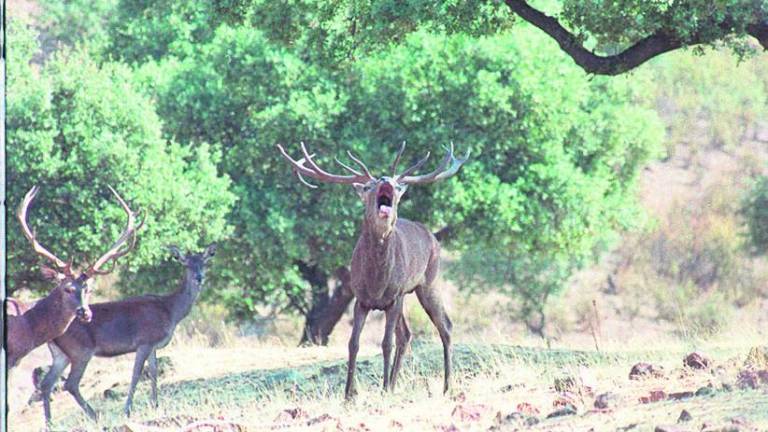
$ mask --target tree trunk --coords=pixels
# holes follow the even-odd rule
[[[335,272],[336,283],[329,297],[327,278],[322,286],[312,283],[313,288],[311,309],[307,315],[303,332],[299,345],[327,345],[329,336],[335,326],[341,318],[354,297],[350,287],[350,273],[348,268],[342,267]]]

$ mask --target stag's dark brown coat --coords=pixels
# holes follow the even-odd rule
[[[280,145],[279,151],[291,164],[300,181],[309,187],[316,187],[303,180],[305,176],[321,181],[353,185],[362,199],[365,209],[361,233],[353,253],[350,269],[352,290],[356,298],[352,332],[349,343],[349,355],[345,396],[348,400],[354,395],[356,359],[359,348],[359,340],[368,312],[373,309],[384,310],[386,315],[385,333],[382,341],[383,363],[383,384],[385,391],[394,389],[401,363],[402,356],[410,343],[411,335],[403,310],[403,299],[406,294],[414,292],[438,331],[443,345],[444,361],[444,392],[449,391],[451,371],[451,322],[444,308],[441,294],[435,283],[439,268],[439,245],[437,240],[422,224],[397,218],[398,204],[408,185],[427,183],[440,180],[455,174],[468,157],[459,160],[454,157],[452,145],[440,166],[433,172],[418,176],[409,175],[425,163],[429,155],[400,174],[396,174],[396,168],[404,149],[404,143],[391,166],[392,177],[374,178],[360,159],[348,154],[361,171],[339,162],[351,175],[335,175],[320,169],[302,143],[303,158],[294,161]],[[391,357],[393,336],[397,338],[394,362]]]

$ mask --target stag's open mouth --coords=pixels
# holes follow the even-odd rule
[[[377,202],[378,216],[383,219],[387,219],[392,211],[392,207],[394,196],[394,189],[391,184],[387,183],[383,183],[378,189],[377,194]]]

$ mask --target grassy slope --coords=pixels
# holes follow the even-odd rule
[[[759,430],[768,430],[768,385],[761,390],[716,391],[713,395],[646,404],[637,400],[658,388],[668,393],[696,390],[710,384],[716,389],[735,382],[751,343],[759,342],[760,336],[742,336],[739,344],[710,344],[705,348],[716,364],[711,371],[694,371],[680,367],[686,351],[681,345],[656,345],[657,350],[628,351],[617,346],[605,353],[493,344],[457,344],[455,352],[455,388],[448,397],[440,395],[442,368],[440,347],[432,342],[416,344],[405,365],[399,387],[394,395],[382,395],[378,389],[381,363],[376,345],[365,346],[359,364],[359,397],[354,403],[344,404],[341,395],[345,375],[344,348],[284,348],[272,346],[248,347],[248,340],[240,340],[241,347],[226,348],[176,347],[163,351],[160,357],[168,357],[171,365],[160,379],[160,409],[154,410],[148,404],[148,383],[139,384],[132,427],[137,431],[141,425],[171,430],[201,419],[227,419],[255,431],[277,428],[284,430],[484,430],[500,425],[502,430],[513,430],[522,425],[515,421],[498,421],[516,410],[519,403],[527,403],[540,413],[534,415],[541,421],[530,430],[609,430],[636,425],[632,430],[652,430],[656,425],[674,423],[683,408],[693,415],[689,428],[698,431],[703,423],[726,426],[734,416],[742,416]],[[54,397],[54,430],[100,430],[127,424],[121,414],[133,356],[116,359],[96,359],[92,364],[83,383],[83,392],[102,416],[98,425],[86,420],[68,394],[58,392]],[[594,394],[613,392],[617,400],[614,408],[603,412],[593,410],[594,397],[581,385],[566,396],[577,406],[578,415],[545,420],[562,394],[555,391],[553,383],[559,377],[571,377],[592,387]],[[42,426],[42,405],[38,401],[11,416],[10,430],[35,430]],[[664,366],[664,377],[633,381],[627,376],[632,363],[647,361]],[[102,396],[107,388],[118,395],[114,400]],[[286,411],[300,407],[293,416]]]

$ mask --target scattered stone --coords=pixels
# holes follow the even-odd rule
[[[691,421],[693,418],[692,416],[687,410],[683,409],[680,414],[678,418],[677,423],[682,423]]]
[[[671,393],[668,395],[668,399],[671,400],[681,400],[693,397],[694,396],[694,392],[690,391],[682,391],[684,392],[679,392]]]
[[[509,384],[501,388],[500,391],[503,393],[507,393],[517,389],[520,389],[525,388],[525,384],[521,383],[517,383],[515,384]]]
[[[571,404],[568,404],[546,416],[549,418],[553,418],[577,414],[577,410],[575,406]]]
[[[629,375],[629,379],[634,380],[650,377],[662,377],[663,373],[662,368],[648,363],[641,362],[634,365],[631,369]]]
[[[519,403],[516,407],[516,410],[519,412],[529,416],[535,416],[539,414],[540,412],[537,408],[526,402],[521,402],[523,403]]]
[[[684,361],[684,365],[693,369],[706,369],[710,367],[711,362],[708,358],[697,352],[694,352],[685,357]]]
[[[603,393],[597,396],[594,402],[594,407],[598,409],[606,409],[615,407],[620,401],[619,396],[613,393],[607,392],[609,393]]]
[[[723,383],[721,389],[726,392],[730,392],[733,391],[733,385],[729,383]]]
[[[654,432],[688,432],[688,430],[675,425],[658,425],[654,430]]]
[[[561,377],[556,379],[555,377],[554,384],[555,391],[559,392],[574,391],[577,387],[576,380],[572,377]]]
[[[480,404],[469,405],[461,404],[457,404],[452,412],[451,416],[463,422],[472,422],[480,420],[482,413],[488,410],[487,406]]]
[[[762,384],[768,385],[768,370],[762,370],[758,371],[750,370],[743,370],[738,373],[737,379],[737,386],[741,389],[756,389]]]
[[[294,408],[286,409],[280,412],[272,422],[279,423],[285,423],[290,422],[296,420],[308,418],[309,414],[303,409],[299,407]]]
[[[661,401],[666,399],[667,397],[666,393],[662,390],[652,390],[648,396],[644,396],[639,399],[640,403],[645,404]]]
[[[578,397],[575,393],[569,392],[564,392],[559,395],[553,400],[553,407],[556,408],[565,406],[569,404],[576,405]]]
[[[526,418],[525,422],[526,426],[528,426],[530,427],[535,425],[539,423],[540,421],[537,417],[533,416],[530,416]]]
[[[311,426],[331,420],[338,420],[326,413],[311,419],[306,422],[307,426]]]
[[[715,391],[715,389],[710,385],[702,387],[701,387],[695,392],[695,396],[699,397],[706,396],[710,396],[714,395]]]
[[[117,400],[121,399],[120,395],[117,391],[112,388],[105,389],[102,395],[104,400]]]

